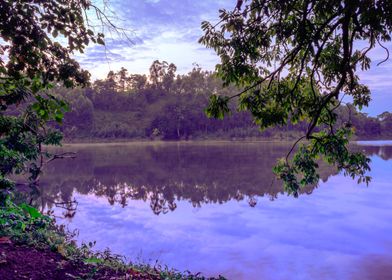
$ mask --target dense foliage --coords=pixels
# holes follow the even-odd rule
[[[239,109],[250,111],[255,121],[262,129],[292,122],[304,121],[308,123],[306,130],[299,140],[306,139],[307,143],[302,145],[296,155],[290,160],[289,155],[276,166],[275,171],[279,178],[283,179],[288,190],[295,193],[301,186],[318,181],[316,158],[320,156],[346,174],[363,182],[369,182],[370,177],[365,174],[370,169],[369,160],[361,153],[351,153],[347,147],[352,130],[352,122],[347,122],[337,126],[338,112],[342,97],[346,95],[352,97],[354,106],[360,109],[369,104],[371,93],[368,87],[360,82],[357,72],[368,70],[372,64],[368,52],[377,46],[386,50],[386,61],[390,54],[383,44],[391,40],[392,26],[392,2],[388,0],[334,0],[328,1],[306,0],[240,0],[233,11],[220,10],[220,21],[216,24],[203,21],[202,26],[205,33],[199,42],[216,51],[222,61],[216,67],[217,72],[227,85],[232,84],[246,88],[237,94],[229,96],[212,96],[208,112],[210,116],[221,117],[228,112],[228,101],[235,97],[239,97]]]
[[[42,152],[42,145],[58,145],[62,137],[58,131],[49,128],[45,125],[51,121],[61,122],[64,114],[69,109],[64,101],[47,92],[54,84],[62,83],[65,87],[82,86],[88,85],[89,73],[81,69],[79,65],[71,56],[75,51],[82,52],[90,41],[103,44],[103,33],[96,34],[87,26],[86,10],[93,7],[90,1],[82,0],[59,1],[15,0],[0,1],[0,197],[0,202],[4,201],[5,195],[13,184],[8,175],[15,173],[30,172],[30,185],[34,187],[38,182],[42,166],[54,157]]]
[[[110,72],[106,79],[95,81],[90,88],[72,90],[61,88],[53,89],[53,93],[68,100],[72,110],[65,115],[64,124],[61,128],[68,140],[73,141],[95,139],[152,139],[175,140],[206,139],[265,139],[288,140],[295,139],[307,131],[307,123],[303,121],[295,124],[289,122],[285,125],[265,129],[261,131],[249,112],[235,111],[236,103],[229,104],[232,114],[221,120],[211,119],[207,117],[203,111],[208,105],[209,98],[218,94],[230,95],[238,90],[234,87],[223,87],[219,78],[212,72],[204,71],[197,66],[187,74],[176,76],[174,71],[169,69],[169,64],[162,63],[155,61],[151,68],[157,69],[159,64],[166,65],[168,71],[160,69],[161,74],[152,78],[146,75],[130,74],[123,68],[117,72]],[[354,106],[349,104],[338,109],[339,115],[335,127],[350,122],[355,129],[355,135],[361,139],[376,139],[392,137],[392,118],[390,113],[385,113],[376,118],[369,117],[365,114],[357,111]],[[175,70],[175,65],[171,64],[171,68]]]

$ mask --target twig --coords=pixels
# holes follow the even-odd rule
[[[285,159],[286,161],[286,163],[288,163],[288,159],[290,155],[298,143],[303,140],[303,139],[307,137],[305,134],[304,136],[300,137],[292,146],[290,150],[287,154]]]

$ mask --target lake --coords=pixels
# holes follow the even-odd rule
[[[70,230],[78,230],[77,242],[97,241],[96,248],[101,250],[110,247],[113,252],[122,255],[135,262],[159,263],[182,271],[201,272],[206,276],[216,276],[220,274],[230,279],[388,279],[392,274],[392,142],[363,142],[353,148],[364,150],[372,159],[372,182],[368,187],[343,176],[330,167],[322,165],[320,170],[321,178],[318,186],[310,186],[302,190],[298,198],[286,195],[282,190],[281,183],[273,179],[272,168],[278,158],[284,156],[290,146],[284,143],[245,142],[153,143],[66,145],[60,150],[77,152],[77,159],[57,160],[47,168],[42,181],[42,195],[37,202],[44,209],[52,208],[58,217],[58,222],[68,225]],[[63,204],[54,203],[72,201],[77,201],[76,209],[63,209]]]

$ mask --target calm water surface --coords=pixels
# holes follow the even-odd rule
[[[53,207],[57,215],[64,214],[69,217],[58,221],[68,224],[69,228],[79,230],[78,242],[97,240],[96,249],[111,248],[113,252],[124,255],[131,260],[153,263],[159,262],[182,271],[201,272],[208,277],[221,274],[230,279],[392,279],[392,146],[390,142],[374,145],[366,142],[354,148],[364,150],[371,156],[373,181],[369,187],[359,185],[328,167],[322,165],[320,184],[303,190],[299,198],[290,197],[283,193],[279,182],[274,181],[271,169],[277,159],[286,153],[290,146],[283,144],[261,143],[139,143],[111,145],[67,145],[64,150],[78,152],[78,159],[57,161],[47,169],[42,185],[44,192],[38,203],[44,208]],[[78,203],[76,211],[66,211],[52,203],[74,200]]]

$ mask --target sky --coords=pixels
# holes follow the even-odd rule
[[[118,70],[123,66],[131,73],[148,73],[149,68],[154,60],[164,60],[170,63],[174,63],[178,68],[177,73],[186,73],[193,68],[193,63],[197,63],[204,69],[213,70],[219,60],[212,50],[208,50],[197,41],[202,35],[201,24],[202,20],[217,21],[219,14],[218,10],[222,8],[231,9],[235,6],[235,0],[136,0],[129,1],[125,0],[110,0],[109,5],[114,17],[118,17],[112,21],[120,27],[128,29],[128,34],[132,42],[123,37],[119,39],[116,34],[106,33],[106,48],[98,45],[89,47],[85,55],[79,56],[80,63],[91,72],[94,78],[104,78],[109,70]]]
[[[178,68],[177,73],[186,73],[192,69],[195,62],[206,70],[213,70],[219,59],[215,53],[197,42],[202,35],[201,22],[205,20],[213,22],[218,22],[219,9],[233,9],[237,0],[110,0],[109,4],[110,10],[109,15],[113,17],[113,21],[116,25],[128,29],[127,33],[132,42],[123,37],[106,32],[106,46],[95,45],[89,46],[85,53],[76,57],[83,67],[91,72],[93,79],[104,78],[110,70],[118,71],[123,66],[131,73],[147,74],[150,66],[154,60],[164,60],[170,63],[174,63]],[[359,74],[361,81],[369,86],[372,92],[372,101],[369,107],[362,110],[374,116],[386,111],[392,111],[392,96],[390,92],[392,88],[392,59],[377,67],[377,63],[385,58],[385,50],[378,48],[371,52],[372,66],[371,70]],[[386,45],[392,52],[392,43]]]

